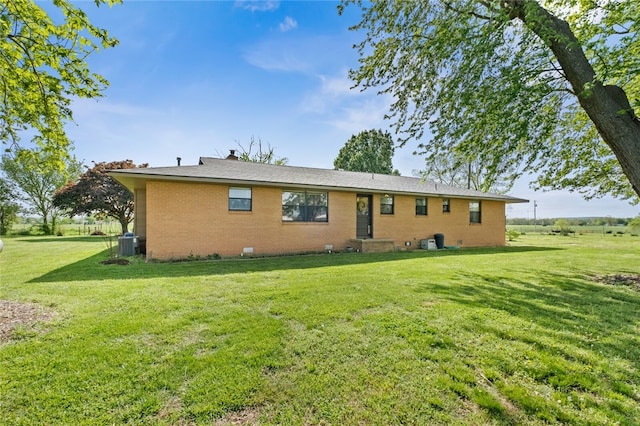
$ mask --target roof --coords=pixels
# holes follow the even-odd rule
[[[236,185],[275,186],[285,188],[298,188],[342,191],[425,195],[442,197],[495,200],[511,203],[522,203],[528,200],[500,194],[486,193],[474,190],[450,186],[419,178],[369,173],[314,168],[276,165],[205,157],[200,157],[200,165],[125,169],[110,171],[109,175],[116,179],[132,191],[136,188],[145,188],[147,180],[160,180],[222,183]]]

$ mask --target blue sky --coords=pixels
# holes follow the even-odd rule
[[[106,29],[121,41],[118,46],[88,57],[92,70],[105,76],[112,84],[100,100],[78,100],[73,105],[75,121],[66,128],[75,145],[75,156],[86,163],[128,159],[153,166],[176,165],[176,157],[181,157],[183,165],[196,164],[200,156],[224,156],[239,143],[247,147],[252,137],[272,146],[277,156],[288,157],[290,165],[331,168],[339,150],[351,135],[373,128],[389,129],[390,123],[383,118],[390,104],[390,98],[351,88],[348,70],[357,66],[357,52],[351,47],[363,37],[347,29],[359,19],[358,9],[350,6],[342,17],[337,14],[336,1],[127,1],[120,6],[96,8],[91,1],[78,2],[95,24]],[[638,215],[640,207],[608,198],[587,203],[577,195],[559,191],[535,193],[528,188],[528,179],[521,179],[511,191],[512,195],[538,201],[537,217],[611,216],[630,217]],[[417,144],[409,142],[405,148],[395,150],[394,165],[404,176],[423,168],[424,159],[411,155]],[[534,217],[531,203],[511,206],[507,210],[508,217]]]

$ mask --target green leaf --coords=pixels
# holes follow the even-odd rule
[[[63,15],[61,22],[54,22],[41,6],[32,0],[11,0],[0,9],[0,30],[4,36],[0,40],[0,84],[3,101],[0,105],[0,139],[11,150],[17,148],[22,130],[31,129],[35,135],[32,142],[49,153],[48,159],[59,162],[69,157],[70,143],[64,131],[64,123],[73,120],[72,110],[68,107],[73,97],[99,98],[108,84],[102,76],[90,73],[86,60],[87,55],[107,47],[114,47],[118,42],[104,30],[93,25],[82,10],[68,0],[56,0],[52,3]],[[98,0],[97,5],[106,2]],[[109,0],[108,5],[116,3]]]

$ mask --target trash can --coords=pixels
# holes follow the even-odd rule
[[[443,249],[444,247],[444,235],[440,233],[436,233],[438,234],[434,234],[434,237],[436,244],[437,249]]]

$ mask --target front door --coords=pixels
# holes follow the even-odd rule
[[[361,239],[372,238],[372,195],[366,195],[358,194],[356,203],[357,223],[356,238]]]

